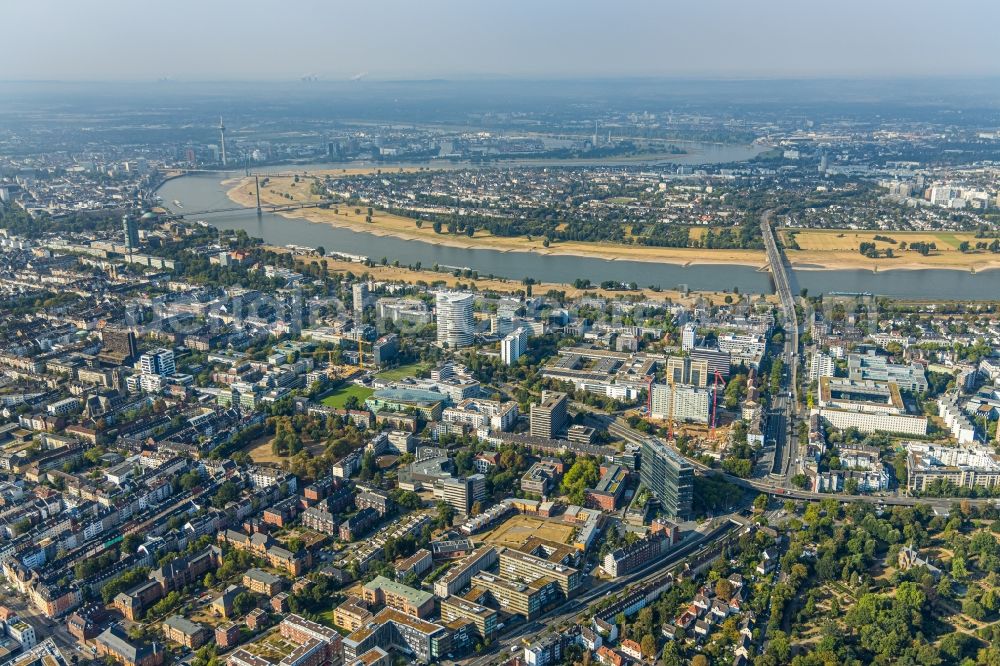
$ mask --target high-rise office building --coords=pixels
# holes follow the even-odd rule
[[[483,502],[486,498],[486,479],[484,475],[479,473],[463,478],[446,477],[436,480],[434,484],[434,497],[452,506],[459,514],[468,515],[473,505],[476,501]]]
[[[396,358],[399,352],[399,338],[394,332],[381,337],[373,344],[372,348],[373,360],[376,365],[382,365]]]
[[[171,376],[176,373],[174,351],[162,348],[159,348],[144,354],[140,357],[140,369],[142,374],[147,375]]]
[[[681,346],[683,351],[689,351],[695,347],[696,341],[696,329],[694,325],[690,323],[684,325],[681,336]]]
[[[369,288],[367,283],[363,282],[358,282],[352,285],[353,308],[357,318],[360,318],[367,304],[369,296]]]
[[[541,404],[531,404],[530,415],[530,434],[537,437],[552,438],[562,430],[567,418],[568,396],[564,393],[559,392],[543,391]]]
[[[666,371],[668,382],[672,378],[673,382],[683,384],[690,384],[702,387],[708,385],[709,373],[708,361],[703,359],[693,359],[689,357],[671,356],[667,358]]]
[[[125,244],[128,251],[131,252],[139,246],[139,238],[137,221],[129,215],[124,214],[122,220]]]
[[[501,356],[502,362],[506,365],[513,365],[527,349],[528,333],[524,328],[518,328],[502,339],[501,344]]]
[[[475,322],[473,314],[474,295],[470,293],[446,292],[439,292],[436,297],[437,331],[437,343],[442,346],[446,345],[450,348],[458,348],[471,345],[474,339],[475,327]]]
[[[723,379],[728,379],[730,375],[730,368],[732,361],[732,356],[730,352],[721,350],[717,348],[696,347],[689,351],[691,360],[702,360],[708,362],[708,377],[714,377],[717,371]]]
[[[693,481],[693,468],[682,456],[667,447],[665,443],[654,438],[648,438],[641,443],[641,455],[640,478],[642,483],[659,501],[665,512],[672,518],[686,519],[690,516],[692,505]]]

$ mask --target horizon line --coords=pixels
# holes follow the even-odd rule
[[[729,83],[752,82],[849,82],[920,81],[975,81],[1000,79],[1000,72],[985,74],[928,74],[912,73],[860,75],[846,74],[760,74],[756,75],[696,74],[634,74],[628,75],[596,74],[531,76],[516,74],[473,74],[450,76],[431,76],[414,78],[366,76],[362,78],[345,77],[339,78],[310,75],[295,77],[276,77],[254,78],[226,77],[192,78],[167,76],[154,78],[116,78],[46,79],[42,78],[0,79],[0,84],[172,84],[265,83],[293,83],[312,84],[345,83],[362,85],[366,83],[476,83],[509,82],[539,83],[554,82],[639,82],[668,81]]]

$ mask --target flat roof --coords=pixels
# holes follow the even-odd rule
[[[371,591],[381,590],[406,599],[410,603],[418,607],[423,605],[433,599],[433,594],[428,592],[416,589],[389,579],[380,575],[364,585],[365,589]]]

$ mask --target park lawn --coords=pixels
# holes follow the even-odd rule
[[[950,249],[958,250],[960,245],[963,240],[968,241],[974,248],[976,240],[972,234],[962,234],[963,238],[959,238],[957,234],[953,233],[938,233],[937,236],[940,242],[936,243],[939,249],[943,249],[942,245],[946,244],[950,246]]]
[[[781,233],[786,240],[790,234],[794,233],[796,242],[803,251],[813,250],[820,251],[857,251],[861,242],[874,242],[879,249],[894,248],[898,250],[899,243],[911,244],[915,242],[935,243],[938,249],[944,251],[957,251],[961,241],[967,241],[974,246],[977,239],[973,232],[922,232],[900,231],[857,231],[846,229],[806,229],[802,230],[782,229]],[[874,240],[875,235],[890,237],[898,242],[895,244]]]
[[[322,400],[322,403],[326,406],[338,409],[343,409],[348,399],[353,396],[357,398],[361,404],[374,393],[373,389],[355,384],[350,384],[340,388],[333,393]]]
[[[377,378],[386,381],[398,381],[408,377],[414,376],[427,369],[427,365],[420,363],[415,363],[388,370],[377,374]]]

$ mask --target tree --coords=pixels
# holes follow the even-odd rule
[[[662,666],[683,666],[684,660],[677,645],[676,641],[668,641],[664,647],[661,657]]]
[[[122,543],[122,551],[131,554],[136,552],[139,546],[143,544],[145,538],[145,534],[131,533],[124,536]]]
[[[648,658],[656,657],[657,649],[656,638],[651,634],[646,633],[642,638],[640,644],[641,650],[643,655]]]
[[[769,503],[769,498],[766,494],[762,493],[755,498],[753,504],[755,512],[756,511],[762,512],[766,510]]]
[[[962,612],[975,620],[980,620],[984,619],[986,615],[986,611],[982,604],[970,597],[967,597],[962,604]]]
[[[325,247],[321,245],[316,247],[316,253],[321,257],[325,256],[326,252]]]
[[[993,589],[987,589],[982,595],[979,601],[980,603],[988,613],[994,613],[998,608],[998,601],[997,596]]]
[[[952,559],[951,573],[953,578],[958,581],[964,581],[968,576],[968,570],[966,564],[965,557],[956,552]]]
[[[200,484],[202,480],[200,475],[197,471],[193,471],[184,474],[179,478],[179,482],[181,489],[188,491],[192,490]]]
[[[244,591],[237,594],[233,601],[233,607],[235,615],[244,615],[257,607],[257,602],[256,598],[253,594]]]
[[[596,461],[588,457],[580,457],[573,465],[563,478],[561,486],[561,490],[569,499],[573,503],[581,506],[584,502],[586,489],[594,486],[600,478],[600,471]]]
[[[449,503],[440,500],[437,504],[437,515],[436,522],[439,527],[443,528],[450,527],[455,514],[455,510]]]
[[[710,666],[710,662],[706,656],[701,654],[699,654],[694,656],[691,660],[691,666]]]

